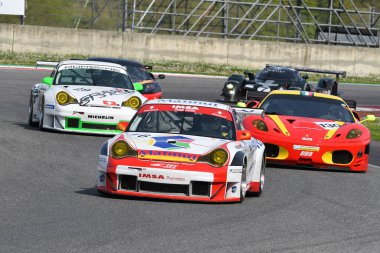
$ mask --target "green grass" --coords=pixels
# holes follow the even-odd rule
[[[371,134],[371,140],[380,142],[380,120],[378,117],[376,121],[376,122],[371,123],[365,122],[362,124],[364,125],[370,130]]]
[[[232,74],[241,74],[248,69],[256,73],[258,70],[243,66],[238,67],[229,65],[197,63],[195,63],[172,61],[143,61],[144,64],[153,66],[153,72],[159,72],[182,73],[211,75],[228,76]],[[15,65],[25,65],[34,66],[37,60],[44,60],[57,61],[74,58],[77,59],[84,59],[89,56],[75,54],[59,55],[55,55],[35,53],[20,53],[0,51],[0,64]],[[361,77],[349,76],[345,78],[341,78],[340,82],[357,83],[380,84],[380,75],[371,75],[369,76]],[[323,75],[313,74],[309,74],[310,81],[316,81]]]

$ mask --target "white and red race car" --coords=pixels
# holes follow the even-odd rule
[[[248,192],[259,197],[262,192],[264,186],[265,156],[264,152],[265,148],[262,142],[254,138],[242,127],[240,114],[262,114],[263,110],[251,109],[234,109],[227,105],[211,102],[169,99],[147,101],[140,109],[129,123],[119,123],[118,128],[126,131],[110,139],[101,146],[98,161],[97,190],[102,193],[143,197],[181,200],[215,202],[241,202]]]
[[[31,126],[37,124],[40,129],[51,129],[68,132],[75,132],[99,134],[110,134],[114,135],[121,132],[115,128],[119,122],[129,121],[140,107],[146,99],[137,91],[139,87],[134,86],[124,67],[120,65],[106,62],[79,60],[69,60],[60,62],[47,62],[47,65],[56,66],[50,76],[43,78],[41,83],[35,84],[31,91],[29,110],[29,117],[28,121]]]

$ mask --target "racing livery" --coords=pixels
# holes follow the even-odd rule
[[[359,122],[359,116],[348,107],[344,100],[336,96],[326,94],[301,91],[272,91],[257,107],[265,111],[265,117],[262,118],[254,115],[245,117],[243,121],[244,127],[250,131],[252,135],[261,140],[265,144],[268,163],[273,163],[330,169],[339,169],[355,171],[367,171],[370,142],[370,131]],[[366,120],[371,120],[375,118],[368,115]]]
[[[31,91],[29,110],[29,117],[28,121],[31,126],[38,123],[39,129],[52,129],[60,131],[102,134],[116,134],[122,132],[116,128],[119,122],[128,122],[146,99],[139,92],[135,91],[132,82],[127,73],[125,67],[115,64],[103,62],[69,60],[57,63],[55,68],[49,77],[42,78],[42,83],[35,84]]]
[[[209,202],[241,202],[248,192],[260,197],[264,186],[265,156],[263,143],[252,137],[242,126],[237,115],[244,114],[262,114],[262,110],[248,109],[233,109],[229,106],[212,102],[207,102],[187,100],[162,99],[148,101],[139,110],[130,123],[120,123],[118,127],[127,131],[118,135],[105,142],[101,147],[98,162],[97,190],[101,192],[113,194],[144,197]]]

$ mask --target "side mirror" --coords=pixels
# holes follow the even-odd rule
[[[309,76],[306,74],[301,77],[306,80],[309,79]]]
[[[166,76],[163,74],[159,74],[158,77],[158,79],[165,79]]]
[[[247,70],[245,70],[244,73],[244,75],[248,76],[249,81],[250,80],[254,80],[255,78],[255,74],[254,73]]]
[[[47,85],[52,86],[53,82],[53,77],[45,77],[41,79],[42,83],[47,84]]]
[[[137,82],[135,83],[133,83],[134,89],[137,91],[142,91],[143,89],[143,85],[141,83]]]
[[[245,130],[237,130],[237,140],[250,140],[252,137],[249,131]]]
[[[248,102],[247,103],[247,107],[250,108],[258,108],[261,102],[257,100],[253,100]]]
[[[155,76],[150,72],[148,72],[150,77],[152,80],[156,80]]]
[[[361,123],[366,122],[376,122],[376,116],[374,115],[367,115],[365,119],[361,121]]]
[[[129,122],[119,122],[117,125],[117,129],[123,132],[125,132],[129,124]]]

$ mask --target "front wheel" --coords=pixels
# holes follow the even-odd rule
[[[247,165],[245,160],[242,168],[242,172],[240,186],[240,203],[244,201],[246,194],[247,185],[246,174],[246,169]]]
[[[263,156],[261,169],[260,174],[260,178],[259,187],[258,191],[254,192],[252,192],[252,195],[256,197],[260,197],[262,193],[264,188],[265,178],[265,173],[266,163],[265,156]]]
[[[42,98],[42,100],[40,104],[40,109],[39,120],[38,125],[40,130],[43,130],[44,113],[44,109],[45,105],[44,98]]]
[[[33,108],[34,108],[33,96],[31,93],[30,98],[29,109],[29,113],[28,122],[29,126],[36,126],[36,124],[34,121],[33,123],[34,115],[33,116],[34,112]]]

